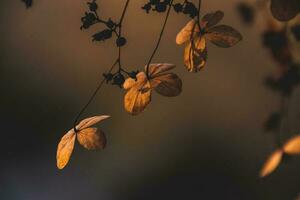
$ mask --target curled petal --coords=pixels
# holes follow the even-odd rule
[[[217,24],[223,19],[224,15],[225,14],[221,11],[217,11],[215,12],[209,13],[203,16],[203,18],[201,20],[201,27],[205,28],[209,28],[216,25]]]
[[[177,34],[176,41],[177,44],[180,45],[190,40],[191,38],[192,32],[194,33],[193,36],[193,37],[197,35],[200,32],[195,20],[194,19],[190,21],[189,21],[183,29],[182,27],[182,30]]]
[[[205,35],[207,39],[211,41],[214,44],[220,47],[225,48],[231,47],[235,45],[240,41],[242,40],[242,36],[238,31],[231,27],[226,25],[219,25],[209,29]]]
[[[57,166],[59,169],[63,169],[66,166],[70,159],[74,147],[76,134],[75,133],[73,130],[71,130],[63,136],[60,141],[58,145],[56,159],[57,157]]]
[[[181,93],[182,89],[182,82],[181,80],[176,74],[172,73],[168,73],[159,76],[155,78],[150,81],[151,87],[155,88],[155,91],[164,96],[171,97],[177,96]]]
[[[264,177],[270,174],[271,173],[277,168],[281,161],[282,160],[283,152],[282,150],[278,150],[276,151],[272,154],[271,155],[265,163],[260,173],[260,177]]]
[[[298,136],[300,135],[296,136],[289,140],[283,147],[284,154],[285,153],[290,154],[294,155],[292,154],[300,154],[300,136]]]
[[[206,42],[204,38],[198,38],[194,40],[193,44],[191,43],[189,43],[186,47],[184,51],[184,62],[185,66],[189,72],[197,72],[199,71],[205,66],[207,58],[207,53]]]
[[[105,115],[101,115],[103,116],[96,116],[88,118],[85,119],[80,122],[76,127],[77,130],[81,130],[92,126],[110,117],[111,116]]]
[[[100,129],[94,128],[87,128],[78,132],[77,137],[78,142],[84,147],[89,150],[104,149],[106,145],[106,138],[104,134]]]

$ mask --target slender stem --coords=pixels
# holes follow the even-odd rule
[[[103,85],[106,79],[104,77],[97,87],[88,101],[83,107],[80,111],[76,118],[75,118],[73,126],[75,132],[77,132],[76,127],[76,123],[77,125],[78,120],[83,113],[87,108],[93,100],[98,92],[99,92]],[[111,72],[114,68],[118,61],[118,58],[111,67],[108,72],[108,73],[112,73]]]
[[[119,25],[121,25],[125,16],[125,14],[127,10],[130,0],[127,0],[123,10],[122,13],[119,23]]]
[[[123,10],[121,16],[118,26],[119,26],[119,30],[118,35],[119,38],[122,37],[122,24],[127,10],[130,0],[127,0]],[[121,65],[121,46],[119,46],[118,49],[118,58],[119,62],[118,60],[119,72],[120,72],[122,68]]]
[[[159,38],[152,54],[151,55],[149,60],[147,64],[146,70],[146,74],[149,80],[148,74],[149,68],[149,66],[150,64],[157,51],[161,41],[166,25],[169,17],[172,6],[171,6],[173,2],[173,0],[171,0],[169,6],[164,22],[163,27],[162,25],[162,29],[160,33]]]
[[[93,100],[102,87],[106,79],[104,78],[103,78],[88,101],[83,107],[80,111],[76,118],[75,118],[73,126],[74,131],[77,132],[76,127],[76,125],[80,117],[90,104]],[[118,33],[114,30],[116,33],[117,37],[121,37],[122,31],[122,23],[124,19],[130,0],[127,0],[123,10],[122,13],[119,23],[118,22],[119,29]],[[111,67],[108,72],[109,73],[111,73],[115,66],[118,64],[119,68],[119,72],[122,68],[121,67],[121,47],[119,47],[118,50],[118,58]],[[96,11],[95,14],[99,22],[107,24],[108,23],[100,19]]]
[[[279,148],[280,147],[281,149],[282,143],[282,138],[281,138],[284,127],[284,122],[283,118],[284,120],[285,110],[285,98],[282,94],[280,101],[280,108],[279,112],[281,116],[279,130],[277,132],[276,142]]]

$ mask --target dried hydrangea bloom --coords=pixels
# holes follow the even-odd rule
[[[127,91],[124,98],[124,106],[126,111],[132,115],[136,115],[144,111],[147,106],[151,100],[151,94],[153,90],[160,94],[164,96],[171,97],[177,96],[181,93],[182,87],[182,82],[180,78],[175,74],[168,71],[176,67],[172,64],[163,63],[161,64],[150,64],[148,70],[148,77],[145,72],[141,72],[137,74],[136,79],[130,78],[126,79],[123,86]],[[147,65],[145,70],[147,73]]]
[[[84,147],[89,150],[104,149],[106,145],[106,139],[105,134],[99,129],[94,127],[90,127],[110,117],[111,116],[103,115],[101,116],[96,116],[84,119],[76,126],[75,130],[73,129],[69,130],[61,139],[58,145],[57,150],[57,166],[59,169],[63,169],[67,164],[69,161],[73,151],[75,143],[75,138],[77,137],[78,142]]]
[[[261,171],[260,172],[260,177],[264,177],[272,173],[279,165],[282,160],[283,156],[287,155],[290,156],[295,155],[299,155],[300,153],[300,136],[296,136],[294,137],[285,143],[281,149],[278,149],[272,153],[263,166]]]
[[[207,53],[206,40],[208,40],[219,47],[226,48],[231,47],[238,43],[242,39],[242,35],[232,27],[225,25],[216,25],[224,18],[224,14],[221,10],[216,12],[207,14],[199,21],[194,19],[188,22],[186,26],[178,33],[176,39],[176,43],[179,45],[186,43],[186,47],[184,53],[184,64],[188,71],[193,72],[197,72],[201,70],[205,66],[207,58]]]

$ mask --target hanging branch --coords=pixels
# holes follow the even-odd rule
[[[147,64],[146,73],[146,74],[149,79],[148,75],[149,77],[149,68],[150,64],[158,49],[164,32],[166,27],[167,22],[169,17],[172,6],[171,6],[173,2],[173,0],[171,0],[169,4],[169,8],[168,8],[166,16],[160,33],[158,40],[154,49],[151,55]]]
[[[80,117],[90,104],[92,102],[96,95],[100,90],[105,82],[106,81],[110,81],[113,77],[114,76],[110,77],[109,78],[107,74],[111,74],[114,68],[118,63],[119,67],[119,74],[122,69],[121,64],[121,47],[126,44],[121,42],[120,40],[126,39],[122,37],[122,24],[128,7],[130,0],[127,0],[121,15],[121,17],[118,24],[112,23],[111,18],[107,21],[101,20],[98,15],[97,10],[98,7],[94,0],[92,3],[88,3],[89,7],[90,5],[90,10],[95,14],[97,21],[97,23],[102,23],[109,27],[115,32],[118,37],[117,41],[118,51],[118,57],[112,66],[106,74],[104,74],[104,77],[97,87],[85,106],[83,107],[75,119],[73,127],[74,127],[74,131],[77,132],[76,127],[76,125]],[[115,31],[118,26],[119,30],[118,33]],[[86,26],[84,27],[88,27],[90,26]],[[85,14],[88,15],[90,14]]]

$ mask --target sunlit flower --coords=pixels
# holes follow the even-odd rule
[[[106,138],[104,134],[100,129],[94,127],[90,127],[110,117],[111,116],[104,115],[100,116],[96,116],[84,119],[73,129],[69,130],[61,139],[58,145],[56,159],[57,157],[57,168],[62,169],[66,166],[70,159],[71,155],[72,154],[75,142],[75,138],[77,137],[78,142],[84,147],[89,150],[104,149],[106,144]]]
[[[151,94],[153,89],[158,93],[164,96],[171,97],[177,96],[181,93],[182,87],[182,82],[180,78],[176,74],[169,72],[171,69],[175,68],[175,65],[163,63],[164,64],[150,64],[148,72],[148,77],[145,72],[140,72],[136,75],[136,79],[131,78],[127,78],[123,86],[127,92],[124,98],[124,106],[126,111],[132,115],[136,115],[142,112],[151,101]]]
[[[224,18],[224,14],[221,10],[216,12],[207,14],[199,21],[194,19],[188,22],[186,26],[179,32],[176,38],[176,43],[179,45],[187,43],[184,53],[184,63],[189,72],[197,72],[201,70],[205,66],[207,58],[207,53],[206,40],[210,41],[214,44],[220,47],[225,48],[231,47],[238,43],[242,39],[242,35],[232,27],[225,25],[216,25]]]

